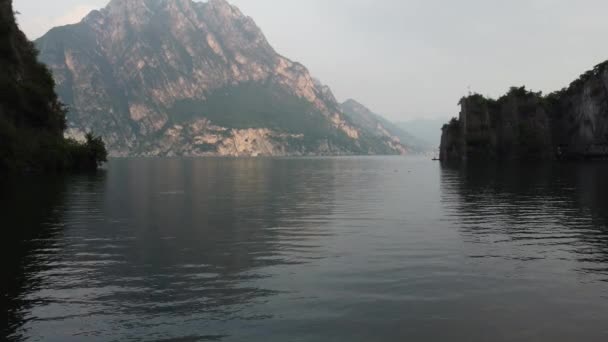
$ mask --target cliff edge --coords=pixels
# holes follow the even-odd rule
[[[464,98],[460,100],[461,109],[459,117],[454,119],[443,127],[440,152],[440,160],[507,160],[528,159],[535,160],[608,158],[608,62],[604,62],[584,74],[566,88],[545,96],[541,93],[528,91],[525,87],[513,88],[505,95],[496,100],[476,94]]]
[[[107,158],[104,145],[100,138],[87,135],[86,143],[79,143],[74,140],[64,139],[63,134],[66,127],[66,109],[58,99],[54,91],[54,82],[49,70],[37,60],[37,52],[34,46],[17,26],[11,0],[0,0],[0,74],[0,173],[29,171],[60,171],[78,169],[95,169]]]

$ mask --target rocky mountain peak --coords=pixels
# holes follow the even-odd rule
[[[105,10],[114,16],[119,15],[130,15],[133,13],[143,13],[151,11],[150,5],[153,4],[151,0],[112,0],[106,5]],[[163,0],[158,0],[153,2],[159,2]]]
[[[84,22],[90,24],[99,31],[110,28],[114,36],[123,38],[130,30],[141,31],[149,24],[156,8],[164,0],[112,0],[106,7],[98,11],[93,11],[85,18]]]
[[[68,118],[71,133],[77,135],[90,130],[102,133],[113,155],[139,154],[149,155],[180,154],[239,154],[346,153],[353,152],[365,154],[397,150],[377,140],[367,147],[369,140],[361,140],[362,132],[345,117],[329,87],[314,81],[307,68],[278,54],[252,19],[224,0],[197,2],[190,0],[112,0],[103,10],[93,12],[80,24],[68,26],[45,35],[37,41],[42,60],[50,66],[55,76],[59,95],[72,109]],[[249,150],[234,145],[235,141],[247,142]],[[285,143],[294,139],[303,141],[292,146]]]
[[[104,7],[109,10],[116,10],[120,9],[127,10],[139,8],[145,8],[152,9],[158,6],[167,1],[168,0],[112,0]]]
[[[217,14],[223,17],[242,17],[244,16],[241,12],[237,7],[233,6],[225,0],[209,0],[206,4],[209,10],[213,11]]]
[[[239,9],[231,5],[226,0],[210,0],[204,3],[195,2],[192,0],[111,0],[103,10],[108,16],[116,18],[137,18],[141,19],[162,11],[173,12],[180,12],[195,11],[195,8],[202,8],[222,20],[230,19],[243,18],[244,16]]]

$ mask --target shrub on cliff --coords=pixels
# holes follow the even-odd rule
[[[456,131],[460,129],[460,122],[458,118],[454,117],[453,117],[448,124],[444,125],[443,129],[451,131]]]
[[[471,94],[467,96],[463,97],[459,100],[458,105],[461,105],[466,102],[478,105],[486,104],[488,101],[492,101],[492,99],[484,97],[483,95],[475,93],[476,94]]]
[[[86,135],[86,141],[82,143],[72,139],[66,139],[66,150],[71,168],[78,170],[89,170],[97,168],[107,161],[107,152],[101,137],[96,137],[91,132]]]
[[[85,143],[64,139],[63,134],[66,127],[66,108],[58,99],[54,89],[55,83],[49,70],[37,60],[38,53],[34,46],[17,27],[11,1],[1,1],[0,6],[0,77],[0,172],[44,171],[95,170],[106,160],[107,154],[103,141],[99,138],[89,134]]]
[[[100,137],[88,134],[86,142],[80,142],[70,139],[58,138],[53,134],[38,129],[18,128],[4,118],[0,117],[0,173],[29,172],[63,172],[68,170],[77,171],[88,171],[96,169],[107,160],[107,152],[104,144]]]

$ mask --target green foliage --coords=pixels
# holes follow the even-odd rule
[[[571,94],[577,92],[588,82],[594,78],[598,78],[605,71],[608,66],[608,61],[596,65],[593,69],[588,71],[583,74],[577,79],[571,83],[568,87],[562,90],[563,94]]]
[[[469,104],[475,107],[483,106],[485,105],[491,108],[498,106],[504,103],[510,99],[520,99],[543,98],[542,92],[535,92],[527,90],[525,86],[519,87],[511,87],[507,93],[497,99],[486,97],[480,94],[474,94],[461,98],[458,104],[462,105],[465,103]]]
[[[458,118],[454,117],[453,117],[447,125],[446,123],[443,127],[443,130],[452,133],[458,132],[460,129],[460,121]]]
[[[103,142],[100,137],[96,137],[89,133],[86,136],[86,141],[81,143],[73,139],[65,139],[62,152],[64,157],[66,167],[75,170],[84,171],[97,169],[100,166],[107,161],[107,152]]]
[[[88,166],[93,167],[98,167],[107,161],[108,154],[103,141],[100,136],[95,136],[90,132],[86,134],[86,141],[82,148],[84,152],[84,156],[79,160],[83,160]]]
[[[357,141],[347,136],[344,132],[335,129],[326,117],[308,101],[292,94],[273,82],[260,83],[256,82],[250,82],[217,90],[207,95],[206,100],[180,100],[170,110],[173,123],[186,123],[198,118],[207,118],[214,124],[219,126],[238,129],[257,128],[267,128],[289,134],[302,135],[302,138],[289,138],[288,143],[295,149],[305,152],[316,150],[320,144],[327,142],[331,146],[350,151],[357,154],[368,154],[371,150],[377,153],[386,153],[386,146],[380,141],[371,137],[363,136]]]
[[[302,134],[311,139],[318,139],[326,137],[331,132],[331,127],[320,112],[307,101],[291,94],[270,82],[261,84],[252,82],[218,90],[208,95],[206,101],[196,100],[184,100],[177,102],[171,110],[174,122],[187,122],[195,118],[205,117],[213,123],[220,126],[239,129],[254,128],[267,128],[288,133]]]
[[[53,134],[41,129],[31,128],[17,128],[10,122],[0,117],[0,173],[29,172],[64,172],[69,170],[76,171],[87,171],[97,169],[103,162],[107,161],[107,152],[104,144],[100,137],[88,134],[86,142],[81,143],[71,139],[58,138]]]
[[[58,99],[54,89],[55,83],[49,70],[37,60],[38,52],[34,46],[16,26],[10,1],[0,4],[0,62],[2,66],[0,70],[0,172],[46,171],[93,170],[107,160],[107,152],[101,138],[88,135],[85,144],[63,138],[63,132],[66,127],[66,108]]]
[[[493,101],[492,99],[484,97],[483,95],[475,93],[464,97],[459,100],[458,105],[463,105],[464,103],[479,104],[485,104],[489,101]]]
[[[535,92],[527,90],[525,86],[520,86],[522,87],[511,87],[508,93],[504,96],[502,98],[508,97],[525,98],[536,97],[540,97],[542,96],[542,92]]]
[[[487,110],[490,121],[489,127],[476,127],[481,133],[494,138],[496,142],[497,158],[510,157],[529,159],[542,159],[550,157],[555,153],[556,147],[562,144],[567,145],[571,139],[572,131],[577,129],[577,119],[574,114],[580,106],[582,94],[593,96],[596,100],[602,101],[606,91],[602,75],[608,71],[608,60],[596,66],[583,74],[566,88],[544,95],[540,92],[533,92],[523,87],[512,87],[507,93],[496,100],[475,94],[462,98],[459,104],[463,105],[466,113],[475,119],[477,115]],[[476,148],[485,144],[484,137],[477,132],[467,132],[467,146],[473,144]],[[444,134],[456,129],[456,121],[454,120],[449,124],[444,126]],[[480,154],[479,149],[475,149],[475,154]]]

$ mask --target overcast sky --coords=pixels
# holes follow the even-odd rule
[[[303,0],[232,0],[245,14],[254,18],[278,52],[307,66],[315,76],[331,87],[339,100],[354,98],[393,120],[424,118],[450,117],[458,114],[457,101],[469,90],[496,97],[513,85],[525,85],[533,89],[548,92],[564,87],[585,71],[608,58],[608,45],[605,41],[608,30],[608,1],[603,0]],[[19,23],[30,38],[37,38],[51,27],[77,21],[92,9],[102,7],[110,0],[14,0],[15,9],[21,12]]]

